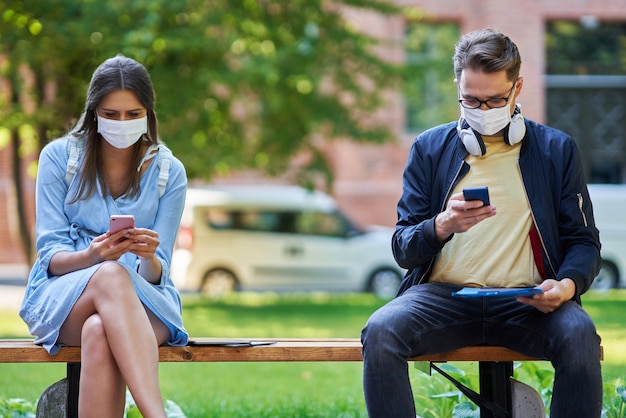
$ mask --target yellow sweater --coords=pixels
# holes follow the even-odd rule
[[[457,185],[452,193],[461,192],[464,187],[489,186],[490,203],[497,207],[497,214],[479,223],[464,233],[457,233],[443,248],[435,263],[430,282],[444,282],[477,287],[488,286],[511,287],[534,286],[542,281],[534,262],[529,235],[532,224],[532,219],[518,165],[518,160],[521,143],[514,146],[505,145],[502,137],[493,137],[483,136],[487,150],[483,157],[468,156],[467,161],[471,167],[470,171]]]

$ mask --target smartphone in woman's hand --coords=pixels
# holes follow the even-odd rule
[[[135,220],[134,215],[110,215],[110,234],[113,234],[122,230],[136,227],[135,226]]]

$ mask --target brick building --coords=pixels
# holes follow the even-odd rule
[[[397,0],[400,5],[419,8],[427,20],[438,22],[452,22],[458,24],[460,33],[465,33],[482,27],[491,27],[507,34],[519,47],[523,62],[521,72],[524,79],[524,85],[519,100],[523,105],[525,117],[548,124],[547,112],[546,57],[545,39],[547,22],[557,20],[581,21],[585,19],[594,21],[626,23],[626,8],[623,0],[530,0],[526,1],[476,0],[467,1],[449,0]],[[399,138],[397,144],[378,147],[339,143],[332,146],[335,163],[336,182],[334,192],[344,210],[361,222],[394,225],[396,219],[395,206],[401,191],[401,177],[408,152],[414,136],[420,132],[407,132],[402,95],[396,95],[382,116],[391,123]],[[355,15],[354,20],[375,35],[397,41],[398,49],[386,51],[389,59],[403,59],[402,41],[406,31],[407,22],[403,18],[385,19],[375,16]],[[621,149],[623,154],[626,138],[622,136]],[[450,82],[452,82],[452,64],[450,60]],[[624,80],[618,82],[626,89]]]
[[[519,46],[523,61],[521,74],[524,78],[524,86],[519,101],[523,104],[525,117],[545,123],[548,119],[545,34],[548,22],[558,20],[626,23],[626,8],[623,0],[529,0],[525,1],[495,0],[396,0],[403,6],[417,8],[423,21],[456,24],[461,34],[482,27],[492,27],[508,34]],[[343,210],[360,224],[374,223],[392,226],[396,221],[395,206],[401,192],[401,176],[412,140],[419,132],[407,130],[405,103],[401,92],[391,93],[388,105],[379,115],[390,124],[398,139],[396,143],[378,146],[353,144],[347,141],[340,141],[328,145],[328,151],[335,173],[334,194]],[[0,263],[26,263],[20,249],[13,202],[14,192],[11,181],[10,150],[5,147],[0,150],[0,237]],[[404,40],[408,23],[404,17],[385,18],[372,14],[352,11],[348,17],[358,26],[376,36],[388,40],[380,52],[392,61],[405,60]],[[26,209],[33,219],[34,182],[32,178],[25,180],[22,192],[30,198]],[[617,85],[626,89],[622,78],[618,78]],[[452,66],[450,61],[449,77],[452,84]],[[621,138],[623,149],[626,139]]]

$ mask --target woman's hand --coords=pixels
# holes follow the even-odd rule
[[[127,252],[130,244],[127,239],[128,230],[123,230],[112,234],[108,232],[93,239],[88,249],[89,252],[92,256],[93,261],[92,265],[104,261],[118,260],[123,254]]]
[[[161,263],[155,255],[160,242],[156,231],[145,228],[130,228],[112,234],[108,233],[95,239],[92,244],[102,258],[102,260],[116,260],[124,254],[130,252],[136,255],[140,258],[140,264],[137,272],[148,281],[152,283],[156,283],[160,280],[162,269]]]
[[[149,229],[141,228],[134,228],[126,235],[130,244],[127,250],[137,255],[140,259],[140,264],[137,272],[148,281],[152,283],[159,283],[162,272],[162,267],[160,262],[156,255],[156,251],[160,243],[159,237],[157,232]]]
[[[146,228],[133,228],[125,235],[131,243],[128,250],[143,259],[149,259],[153,258],[160,243],[157,232]]]
[[[161,263],[155,255],[160,242],[156,231],[145,228],[130,228],[110,235],[103,243],[108,243],[108,249],[101,249],[101,255],[106,256],[114,257],[115,261],[125,253],[130,252],[136,255],[140,258],[140,264],[137,272],[148,281],[152,283],[156,283],[160,280],[162,269]]]
[[[55,276],[69,273],[78,270],[90,267],[104,261],[116,261],[125,253],[129,251],[129,247],[133,243],[124,237],[128,230],[124,230],[114,234],[106,233],[94,238],[88,247],[80,251],[61,251],[55,254],[50,261],[49,272]]]

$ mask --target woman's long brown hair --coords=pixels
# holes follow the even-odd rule
[[[159,144],[156,115],[154,111],[155,97],[153,86],[149,75],[145,67],[136,61],[121,55],[105,60],[95,71],[90,83],[87,95],[85,109],[74,129],[69,134],[83,141],[83,159],[77,173],[79,182],[77,190],[70,203],[90,197],[96,191],[96,184],[100,184],[104,197],[108,191],[102,170],[102,159],[100,143],[103,139],[97,131],[97,116],[96,109],[106,95],[117,90],[125,90],[134,92],[140,102],[147,110],[148,130],[137,143],[133,145],[133,151],[132,160],[127,173],[128,182],[123,195],[134,197],[140,192],[140,182],[141,174],[137,169],[143,157],[142,145]]]

